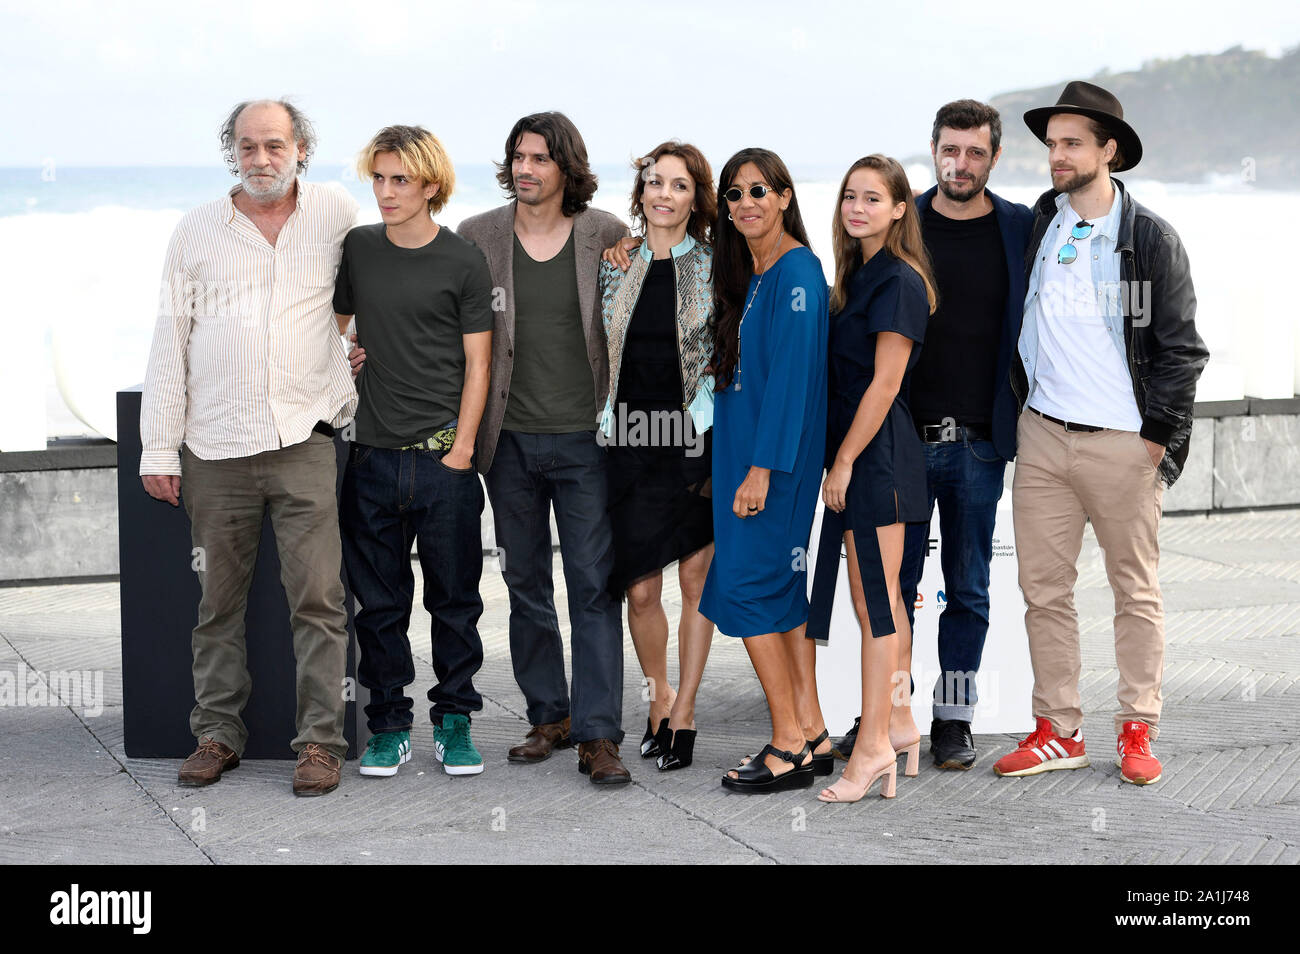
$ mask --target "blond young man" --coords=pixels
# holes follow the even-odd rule
[[[357,344],[365,356],[356,379],[359,401],[341,500],[344,557],[351,585],[361,605],[355,620],[361,654],[357,677],[371,693],[366,712],[371,736],[359,767],[363,776],[392,776],[411,756],[412,701],[403,690],[416,678],[407,631],[415,589],[409,554],[414,540],[422,567],[425,606],[432,618],[432,652],[437,684],[428,691],[435,738],[435,756],[449,775],[481,774],[483,762],[470,737],[470,713],[483,707],[472,680],[483,662],[477,623],[483,607],[479,592],[482,565],[480,527],[484,496],[473,452],[488,392],[492,347],[491,281],[486,260],[474,245],[432,220],[452,195],[455,170],[439,139],[422,127],[390,126],[380,131],[360,153],[357,175],[371,181],[383,222],[355,228],[345,238],[333,301],[341,333],[355,315]]]

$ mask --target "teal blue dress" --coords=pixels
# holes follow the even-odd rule
[[[811,251],[802,246],[785,253],[768,270],[741,326],[739,370],[728,388],[717,395],[714,411],[712,482],[715,552],[701,597],[700,612],[728,636],[741,637],[788,631],[804,623],[808,617],[806,552],[823,473],[827,412],[828,293],[820,262]],[[772,470],[764,510],[742,520],[731,512],[735,494],[753,464]],[[759,281],[754,276],[744,299],[749,302]]]

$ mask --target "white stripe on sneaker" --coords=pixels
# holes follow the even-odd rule
[[[1069,756],[1067,751],[1056,738],[1048,741],[1048,745],[1052,747],[1059,756],[1063,758],[1068,758]]]

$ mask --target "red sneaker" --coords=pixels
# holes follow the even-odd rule
[[[1072,737],[1064,738],[1055,735],[1048,720],[1037,717],[1035,731],[1019,744],[1017,750],[1002,757],[994,765],[995,774],[1006,777],[1027,776],[1050,770],[1083,768],[1090,764],[1085,751],[1083,735],[1081,727]]]
[[[1121,770],[1121,777],[1128,782],[1140,785],[1151,784],[1159,780],[1162,774],[1162,765],[1151,753],[1149,730],[1146,723],[1138,721],[1124,723],[1117,742],[1117,754],[1116,764]]]

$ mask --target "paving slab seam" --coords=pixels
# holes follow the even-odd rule
[[[136,778],[127,765],[119,759],[108,744],[98,736],[73,705],[64,706],[100,746],[106,755],[119,765],[121,773],[126,774],[137,787],[156,807],[166,821],[174,826],[199,852],[211,864],[216,864],[215,860],[191,837],[189,832],[177,822],[152,793]],[[28,659],[8,638],[4,633],[0,632],[0,637],[19,659],[44,682],[45,675],[30,664]]]
[[[727,827],[713,824],[709,819],[694,812],[690,809],[659,792],[649,788],[639,782],[634,778],[631,783],[647,792],[663,802],[679,810],[692,819],[703,823],[708,827],[765,860],[778,864],[783,864],[778,858],[749,843],[731,832]]]

